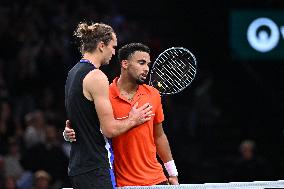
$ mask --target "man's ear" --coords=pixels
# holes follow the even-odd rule
[[[121,63],[121,67],[125,69],[128,67],[128,61],[126,60],[122,60]]]
[[[100,52],[103,52],[105,45],[105,43],[101,41],[100,41],[98,45],[98,48]]]

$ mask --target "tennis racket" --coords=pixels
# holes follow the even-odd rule
[[[149,84],[159,90],[160,94],[165,95],[175,94],[180,92],[190,85],[195,77],[197,68],[197,62],[195,57],[188,49],[181,47],[172,47],[162,52],[157,58],[153,64],[152,68],[150,73]]]

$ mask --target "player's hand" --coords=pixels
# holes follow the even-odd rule
[[[169,180],[170,185],[179,185],[178,178],[177,176],[170,176],[168,180]]]
[[[75,132],[71,127],[71,123],[70,120],[66,120],[66,123],[65,128],[63,133],[64,139],[71,142],[75,142],[76,141],[76,137]]]
[[[134,122],[134,125],[139,125],[147,121],[151,120],[152,116],[153,116],[152,111],[152,107],[149,103],[145,103],[145,104],[138,108],[138,103],[135,103],[135,104],[132,108],[129,114],[129,119]]]

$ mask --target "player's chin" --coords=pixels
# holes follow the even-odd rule
[[[140,78],[136,80],[136,83],[140,85],[140,84],[144,84],[146,80],[146,78],[144,79],[145,78]]]
[[[110,61],[106,61],[103,65],[109,65]]]
[[[107,60],[106,60],[104,64],[105,65],[109,65],[111,60],[111,58]]]

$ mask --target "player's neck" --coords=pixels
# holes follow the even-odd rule
[[[82,59],[85,59],[90,61],[90,63],[91,63],[97,68],[99,68],[101,66],[101,62],[99,58],[97,58],[99,57],[94,54],[96,53],[90,53],[86,52],[88,53],[84,53]]]
[[[130,80],[123,75],[120,75],[120,77],[117,82],[117,85],[120,91],[124,91],[128,93],[136,92],[139,86],[136,82],[130,82]]]

